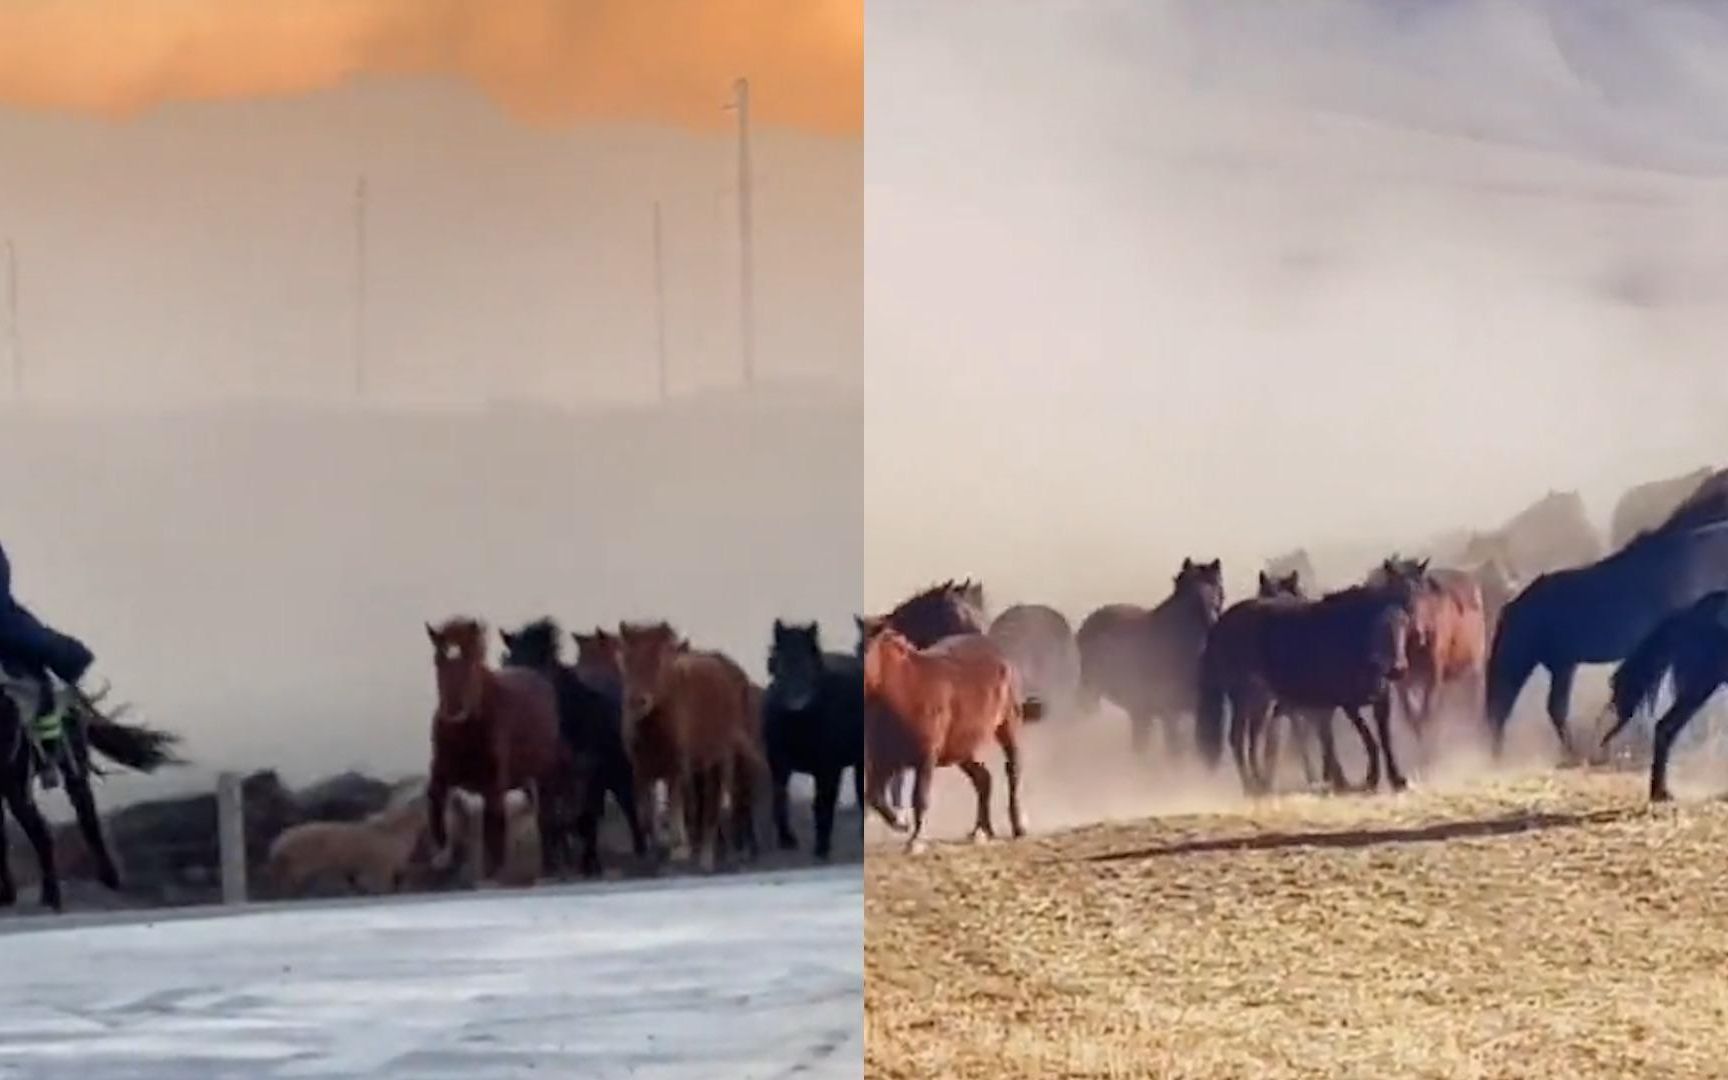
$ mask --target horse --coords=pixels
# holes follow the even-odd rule
[[[1480,586],[1468,572],[1444,569],[1430,570],[1428,560],[1411,560],[1396,555],[1387,559],[1369,575],[1368,585],[1382,585],[1394,579],[1403,579],[1414,591],[1414,608],[1408,650],[1410,669],[1400,695],[1408,723],[1420,739],[1427,737],[1440,695],[1448,688],[1458,689],[1468,696],[1470,715],[1476,715],[1482,707],[1488,642],[1485,607]]]
[[[1207,637],[1226,602],[1220,560],[1202,563],[1189,558],[1183,561],[1170,596],[1152,610],[1129,604],[1112,604],[1096,610],[1082,622],[1076,637],[1081,659],[1080,707],[1091,711],[1102,697],[1126,711],[1132,726],[1132,745],[1138,754],[1146,749],[1153,719],[1163,719],[1167,752],[1174,756],[1180,749],[1176,720],[1196,712],[1198,705],[1198,670]]]
[[[986,633],[987,621],[984,588],[982,583],[969,578],[959,581],[952,579],[930,586],[903,601],[884,615],[856,617],[859,634],[857,656],[862,663],[869,639],[882,627],[892,627],[919,648],[927,648],[949,636]],[[895,806],[903,807],[905,803],[905,776],[896,776],[891,782],[890,798]]]
[[[1728,683],[1728,590],[1715,591],[1661,622],[1622,662],[1611,677],[1611,708],[1617,720],[1600,742],[1604,749],[1636,715],[1653,708],[1665,678],[1672,674],[1674,700],[1655,726],[1648,797],[1653,802],[1666,802],[1672,797],[1667,785],[1667,770],[1673,742],[1720,687]]]
[[[621,644],[617,636],[597,627],[592,633],[572,632],[571,636],[577,647],[577,656],[574,669],[578,677],[595,689],[621,700]]]
[[[1390,733],[1391,692],[1408,668],[1406,652],[1415,592],[1401,579],[1381,587],[1357,586],[1310,601],[1288,598],[1257,601],[1234,609],[1242,626],[1210,642],[1202,662],[1197,736],[1203,760],[1214,769],[1223,753],[1225,705],[1231,710],[1230,739],[1245,794],[1264,793],[1258,764],[1260,739],[1274,708],[1331,713],[1341,707],[1351,719],[1369,756],[1366,791],[1380,787],[1382,754],[1392,790],[1401,791],[1408,785],[1393,755]],[[1364,706],[1372,708],[1379,734],[1378,743],[1360,714]]]
[[[270,845],[265,876],[272,890],[281,897],[304,895],[310,887],[325,883],[339,883],[352,893],[378,895],[400,891],[411,859],[426,847],[425,796],[415,795],[357,821],[314,820],[293,826],[280,833]]]
[[[919,851],[934,769],[954,765],[969,777],[977,793],[977,813],[972,839],[995,836],[990,813],[991,776],[977,757],[986,742],[994,740],[1003,752],[1010,824],[1014,838],[1024,837],[1026,830],[1021,806],[1019,732],[1022,721],[1036,719],[1042,712],[1035,699],[1023,706],[1015,670],[995,644],[983,634],[952,635],[922,650],[896,629],[887,626],[871,637],[864,660],[865,702],[881,706],[866,713],[865,800],[895,831],[906,832],[906,825],[884,799],[889,778],[907,769],[914,769],[913,824],[907,844],[908,853]]]
[[[779,844],[786,851],[798,847],[788,819],[787,783],[792,772],[810,774],[815,783],[814,816],[816,858],[829,860],[838,792],[843,772],[850,768],[859,807],[863,808],[863,676],[860,661],[850,655],[823,652],[817,624],[788,624],[775,619],[768,662],[771,679],[762,703],[763,731],[771,777],[773,818]]]
[[[1279,719],[1283,719],[1290,728],[1306,782],[1310,787],[1320,778],[1336,791],[1347,787],[1333,741],[1331,726],[1333,709],[1291,710],[1276,704],[1267,720],[1263,757],[1254,765],[1258,786],[1269,791],[1280,757],[1281,744]],[[1310,598],[1302,582],[1301,571],[1293,570],[1280,574],[1265,569],[1259,573],[1255,598],[1232,606],[1224,612],[1208,637],[1208,651],[1213,650],[1215,640],[1219,650],[1252,648],[1255,621],[1242,614],[1231,616],[1230,611],[1257,602],[1283,600],[1306,601]],[[1322,766],[1320,776],[1316,777],[1308,749],[1310,743],[1320,744]]]
[[[579,864],[584,875],[597,876],[602,872],[598,852],[598,825],[604,813],[606,796],[610,794],[623,814],[636,858],[646,856],[646,840],[638,817],[633,771],[622,741],[619,700],[584,680],[574,667],[565,665],[561,660],[562,631],[552,618],[541,618],[512,633],[499,630],[504,649],[502,665],[536,671],[552,683],[557,693],[560,731],[571,754],[575,770],[576,832],[583,846]]]
[[[1661,526],[1641,534],[1619,551],[1586,566],[1545,574],[1535,579],[1506,606],[1495,629],[1489,654],[1485,711],[1495,757],[1503,753],[1505,727],[1522,688],[1539,665],[1550,673],[1547,715],[1567,760],[1576,760],[1568,726],[1571,690],[1578,665],[1622,661],[1667,618],[1728,584],[1728,505],[1708,485],[1680,507]]]
[[[1016,667],[1024,691],[1039,698],[1049,710],[1064,712],[1071,708],[1079,690],[1080,676],[1080,654],[1072,627],[1061,613],[1046,605],[1020,604],[1009,607],[990,623],[987,633]]]
[[[1658,526],[1682,504],[1694,497],[1707,482],[1721,482],[1717,470],[1704,466],[1686,473],[1638,485],[1626,491],[1617,502],[1611,516],[1610,539],[1615,548],[1623,547],[1640,533]]]
[[[510,790],[524,790],[534,801],[542,838],[542,871],[549,876],[556,873],[562,811],[572,803],[572,762],[570,749],[561,736],[557,692],[545,675],[519,667],[491,668],[487,661],[485,626],[478,619],[459,616],[425,629],[433,647],[437,704],[432,721],[432,757],[427,786],[427,818],[436,861],[451,858],[445,811],[451,789],[465,790],[482,798],[483,877],[495,880],[504,860],[506,836],[505,797]]]
[[[748,678],[736,664],[719,653],[690,649],[667,623],[620,624],[624,740],[635,774],[640,817],[653,821],[653,784],[666,784],[669,818],[704,871],[714,871],[719,853],[723,813],[729,792],[734,796],[733,821],[738,824],[739,769],[748,770],[745,775],[766,770],[756,746],[757,725],[752,716],[753,692]]]
[[[107,715],[98,708],[106,690],[89,697],[70,687],[70,704],[65,726],[66,765],[62,780],[86,848],[95,861],[97,880],[112,892],[121,891],[122,881],[105,836],[90,780],[103,774],[92,754],[139,773],[151,774],[166,766],[185,764],[175,751],[179,736],[141,724],[121,722],[124,706]],[[52,836],[33,796],[38,760],[24,729],[26,722],[11,694],[0,693],[0,798],[18,822],[34,852],[39,868],[41,905],[59,913],[64,908]],[[0,908],[15,905],[18,893],[11,872],[5,824],[0,818]]]

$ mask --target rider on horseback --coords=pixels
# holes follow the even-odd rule
[[[25,736],[31,743],[41,765],[44,785],[51,788],[57,785],[66,722],[75,689],[94,662],[94,655],[84,643],[45,625],[15,600],[11,588],[11,566],[3,548],[0,544],[0,665],[5,668],[4,690],[19,711]],[[56,687],[53,676],[61,680],[64,686]]]

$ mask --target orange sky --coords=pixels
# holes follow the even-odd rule
[[[734,122],[720,107],[736,75],[750,76],[756,120],[837,135],[859,135],[862,127],[863,59],[862,0],[0,0],[0,104],[121,117],[164,103],[299,94],[328,87],[352,76],[386,74],[451,75],[468,79],[519,119],[544,123],[608,120],[662,122],[702,131],[722,128]]]

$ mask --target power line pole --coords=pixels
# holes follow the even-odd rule
[[[669,394],[668,362],[666,338],[665,297],[661,202],[657,200],[653,204],[652,227],[654,288],[655,292],[656,349],[659,397],[662,402],[667,401]]]
[[[734,81],[734,97],[731,106],[738,114],[738,224],[740,232],[740,317],[744,384],[753,386],[755,374],[755,338],[754,315],[752,174],[750,144],[750,91],[748,78],[740,77]]]
[[[362,174],[357,181],[354,200],[355,288],[351,354],[355,397],[363,399],[367,391],[366,368],[367,265],[366,226],[367,204],[367,178]]]
[[[11,364],[14,398],[21,401],[24,394],[24,371],[18,310],[18,275],[15,245],[11,238],[5,240],[6,272],[7,337],[9,358]]]

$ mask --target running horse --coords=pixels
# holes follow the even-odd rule
[[[1424,745],[1430,735],[1433,718],[1447,691],[1464,697],[1468,715],[1479,715],[1483,701],[1488,642],[1486,607],[1481,586],[1473,576],[1460,570],[1430,569],[1428,561],[1393,557],[1386,559],[1369,577],[1369,585],[1383,585],[1395,580],[1405,581],[1414,592],[1408,675],[1400,695],[1408,723]]]
[[[165,766],[185,764],[175,751],[179,736],[143,725],[123,722],[124,706],[106,714],[99,708],[107,693],[106,688],[88,697],[71,687],[66,687],[65,740],[63,783],[74,810],[81,835],[96,864],[97,880],[116,893],[122,888],[121,878],[107,843],[92,789],[92,778],[103,775],[92,754],[139,773],[150,774]],[[39,761],[25,730],[25,713],[11,693],[0,693],[0,798],[17,821],[34,851],[40,872],[40,902],[54,912],[64,909],[52,836],[33,796]],[[0,819],[0,906],[11,907],[17,900],[17,889],[11,873],[5,823]]]
[[[1617,721],[1600,741],[1604,749],[1637,714],[1653,708],[1665,679],[1671,674],[1674,688],[1672,705],[1655,723],[1648,797],[1653,802],[1665,802],[1672,798],[1666,779],[1672,745],[1686,726],[1722,685],[1728,685],[1728,591],[1715,591],[1665,620],[1618,666],[1611,679],[1611,706]]]
[[[933,773],[937,767],[958,766],[973,783],[978,800],[972,838],[994,837],[990,808],[992,781],[989,771],[979,760],[980,752],[992,741],[1003,751],[1010,827],[1016,839],[1027,831],[1021,804],[1019,731],[1022,721],[1037,719],[1042,710],[1034,698],[1023,705],[1016,672],[996,644],[982,634],[950,635],[928,649],[920,649],[893,627],[884,627],[871,637],[864,658],[864,692],[867,705],[876,706],[867,713],[865,745],[865,800],[895,831],[907,831],[903,820],[884,798],[889,778],[914,769],[913,822],[907,844],[908,853],[920,850]]]
[[[1495,629],[1488,664],[1485,712],[1495,756],[1502,754],[1506,725],[1522,688],[1537,667],[1545,668],[1550,676],[1546,713],[1566,759],[1577,760],[1567,724],[1572,687],[1578,665],[1623,661],[1668,618],[1728,585],[1728,486],[1707,483],[1661,525],[1643,533],[1616,552],[1589,565],[1540,575],[1506,606]]]
[[[1220,561],[1200,562],[1185,558],[1168,597],[1151,610],[1131,604],[1112,604],[1096,610],[1084,620],[1077,633],[1081,664],[1080,707],[1095,708],[1099,698],[1110,700],[1130,716],[1132,744],[1138,754],[1147,748],[1154,719],[1163,719],[1166,751],[1173,756],[1182,748],[1176,723],[1198,711],[1198,671],[1208,635],[1226,603]]]
[[[789,851],[798,845],[788,819],[788,780],[793,771],[809,774],[815,782],[814,815],[816,858],[826,861],[830,856],[838,793],[844,771],[851,769],[859,810],[863,810],[863,684],[861,663],[852,655],[824,652],[817,624],[791,624],[775,619],[768,663],[771,680],[763,696],[762,718],[764,739],[771,773],[773,819],[780,847]]]
[[[451,789],[466,790],[482,799],[482,877],[495,881],[504,866],[507,822],[505,800],[509,791],[522,790],[534,801],[541,838],[542,871],[549,876],[557,872],[573,798],[573,762],[568,746],[560,735],[558,699],[553,683],[540,673],[520,667],[495,669],[488,665],[486,627],[477,619],[458,616],[425,629],[433,648],[437,704],[432,721],[432,757],[426,791],[427,823],[436,863],[447,864],[454,856],[447,829],[446,809]]]

